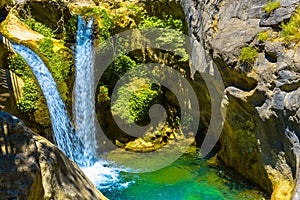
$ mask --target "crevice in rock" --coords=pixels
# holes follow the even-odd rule
[[[289,92],[297,90],[299,87],[300,89],[300,80],[297,80],[299,81],[294,83],[288,84],[286,84],[279,87],[281,91]]]

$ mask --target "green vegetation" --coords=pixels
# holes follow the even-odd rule
[[[183,24],[182,20],[178,19],[175,19],[173,16],[164,14],[163,15],[162,19],[161,19],[156,16],[150,16],[146,15],[146,12],[144,12],[141,18],[142,19],[138,26],[140,28],[161,28],[168,29],[160,35],[156,36],[151,35],[153,36],[151,37],[156,39],[154,41],[159,48],[168,49],[174,52],[176,56],[177,55],[183,57],[178,61],[180,61],[184,62],[188,60],[189,56],[186,51],[184,47],[185,41],[184,42],[184,37],[182,37],[183,29]]]
[[[17,108],[22,112],[29,112],[34,111],[37,107],[37,102],[39,94],[37,89],[36,84],[33,79],[25,79],[25,84],[24,84],[22,97],[18,103],[17,104]]]
[[[141,13],[142,10],[143,9],[138,6],[134,4],[129,4],[128,7],[128,9],[133,11],[137,13]]]
[[[113,114],[116,114],[127,123],[131,123],[141,121],[147,119],[150,106],[154,103],[156,98],[161,94],[161,90],[159,86],[155,84],[148,84],[146,79],[138,78],[134,78],[131,82],[120,87],[117,94],[118,98],[112,107]]]
[[[127,55],[121,55],[112,63],[104,73],[103,78],[104,76],[104,83],[108,85],[110,90],[111,89],[112,89],[117,82],[125,73],[134,68],[137,66],[137,63]]]
[[[61,95],[63,100],[66,101],[69,94],[69,90],[67,85],[67,81],[68,81],[70,77],[70,73],[73,65],[72,52],[68,49],[67,48],[61,49],[57,51],[54,51],[53,47],[54,47],[53,41],[49,38],[44,38],[43,40],[39,42],[39,49],[42,54],[47,58],[49,62],[48,65],[56,82]]]
[[[23,93],[21,98],[17,104],[17,108],[22,112],[30,112],[34,111],[37,107],[37,103],[39,94],[38,92],[38,88],[33,77],[33,75],[29,67],[26,63],[21,56],[20,56],[16,54],[9,57],[9,67],[11,71],[12,71],[22,78],[24,81]]]
[[[283,40],[289,43],[289,42],[293,42],[291,41],[298,43],[300,40],[300,6],[295,12],[290,19],[286,24],[284,22],[281,26],[282,28],[282,32],[281,32]]]
[[[77,27],[77,16],[75,15],[71,17],[70,17],[65,25],[64,24],[63,31],[63,36],[64,41],[72,43],[75,43],[75,38]]]
[[[52,29],[41,23],[36,21],[32,16],[31,13],[30,8],[27,8],[27,16],[26,14],[25,18],[21,18],[22,21],[26,24],[33,30],[45,36],[45,37],[49,37],[52,38],[56,37],[55,31],[52,30]]]
[[[128,124],[149,119],[148,112],[151,106],[163,92],[159,85],[149,83],[149,80],[144,78],[133,78],[132,76],[130,82],[120,87],[117,92],[117,98],[111,108],[113,115],[117,115]],[[156,39],[151,42],[155,42],[159,48],[167,49],[182,57],[179,61],[188,61],[188,55],[185,50],[184,46],[185,42],[183,37],[181,36],[183,32],[183,24],[182,20],[173,18],[173,16],[164,14],[161,18],[154,16],[150,16],[145,12],[141,13],[139,7],[135,5],[133,5],[128,8],[140,14],[140,21],[137,27],[141,29],[152,28],[161,28],[166,29],[162,35],[149,35]],[[102,103],[106,102],[110,100],[109,96],[118,80],[125,74],[139,65],[133,58],[128,55],[123,54],[116,59],[108,68],[102,77],[97,98],[97,102]],[[101,15],[102,23],[103,27],[99,28],[100,37],[102,41],[110,37],[116,26],[117,21],[122,19],[115,16],[109,17],[105,10],[97,8],[96,12]],[[120,43],[127,45],[128,41],[125,40]],[[142,70],[140,73],[143,74]]]
[[[108,91],[108,87],[106,86],[100,86],[99,88],[99,92],[97,97],[97,101],[98,103],[102,103],[110,101],[110,99]]]
[[[98,39],[101,41],[103,41],[111,37],[112,28],[114,25],[114,21],[113,17],[112,17],[108,14],[106,10],[99,7],[97,7],[93,9],[93,14],[101,18],[101,25],[99,26],[98,35]]]
[[[266,41],[270,36],[270,31],[262,31],[264,32],[259,32],[258,35],[257,39],[262,42]]]
[[[242,62],[250,64],[253,64],[258,55],[258,52],[256,48],[249,46],[247,47],[243,47],[241,53],[240,57],[239,55],[239,60]]]
[[[144,12],[141,18],[142,19],[138,26],[140,28],[162,28],[171,29],[177,31],[182,32],[183,28],[183,24],[181,20],[179,19],[174,19],[173,16],[169,15],[163,14],[163,18],[161,19],[156,16],[148,16],[146,12]]]
[[[276,9],[280,7],[280,0],[276,1],[269,1],[264,7],[264,11],[268,13],[270,13]]]

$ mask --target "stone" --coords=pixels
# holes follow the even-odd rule
[[[269,14],[270,13],[265,14],[261,20],[260,21],[259,25],[262,26],[278,26],[285,20],[290,18],[295,8],[292,7],[282,8],[283,7],[279,8]]]
[[[57,147],[42,137],[32,132],[24,124],[21,120],[5,112],[0,112],[0,159],[0,196],[6,199],[27,199],[31,200],[50,199],[66,199],[70,200],[79,199],[106,199],[89,180],[75,163],[67,158]]]

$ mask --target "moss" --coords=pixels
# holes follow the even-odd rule
[[[35,121],[43,127],[47,127],[51,125],[50,115],[45,98],[43,96],[39,96],[38,100],[36,106],[37,104],[37,109],[35,110],[34,115]]]
[[[278,1],[269,1],[264,7],[264,11],[268,13],[270,13],[276,9],[280,7],[280,0]]]
[[[26,14],[25,18],[21,18],[21,21],[25,23],[27,25],[33,30],[45,36],[45,37],[49,37],[52,38],[56,37],[55,31],[54,31],[50,28],[40,22],[38,22],[32,17],[31,12],[29,6],[26,11],[27,14]]]
[[[240,57],[239,55],[239,60],[242,62],[250,64],[253,64],[258,55],[258,52],[256,48],[249,46],[247,47],[243,47],[241,53]]]
[[[257,39],[262,42],[267,41],[265,40],[269,39],[270,35],[270,31],[262,31],[264,32],[259,32],[258,35]]]
[[[21,98],[19,102],[17,102],[17,108],[22,112],[29,112],[34,111],[37,107],[38,94],[38,90],[35,83],[33,79],[27,78],[26,77],[23,89],[23,93]]]
[[[67,85],[67,83],[69,80],[73,65],[74,65],[72,54],[71,50],[67,49],[66,47],[64,48],[59,48],[59,50],[54,51],[55,47],[53,41],[49,38],[45,38],[39,42],[39,50],[43,56],[44,55],[48,60],[48,65],[53,76],[56,82],[62,98],[65,101],[67,101],[70,94],[69,89]]]
[[[288,43],[290,42],[294,42],[298,43],[300,40],[300,7],[299,7],[287,23],[282,23],[281,27],[282,29],[281,34],[284,41]]]
[[[98,24],[98,34],[97,36],[100,41],[103,41],[111,37],[112,29],[112,28],[114,25],[114,20],[112,16],[110,16],[106,10],[102,8],[98,7],[97,7],[93,9],[93,13],[100,19],[100,24]]]

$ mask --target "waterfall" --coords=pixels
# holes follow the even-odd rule
[[[92,29],[93,19],[86,23],[79,15],[78,19],[77,42],[75,48],[76,79],[73,94],[75,101],[73,110],[75,129],[69,117],[64,102],[63,102],[51,73],[39,56],[30,49],[24,46],[17,44],[12,44],[13,49],[25,59],[35,76],[46,99],[51,119],[54,134],[54,138],[57,145],[68,157],[76,162],[97,187],[105,188],[118,180],[118,176],[121,169],[114,166],[114,164],[108,161],[97,159],[97,149],[95,121],[94,82],[94,55],[92,41]],[[126,185],[129,183],[123,183]]]
[[[81,148],[82,144],[77,138],[75,134],[74,128],[70,120],[64,103],[57,88],[56,83],[47,67],[43,62],[39,56],[30,49],[24,46],[12,43],[12,46],[15,51],[23,57],[30,67],[38,82],[46,100],[51,118],[55,141],[58,147],[71,159],[75,161],[80,163],[82,152]]]
[[[76,79],[74,92],[75,100],[75,107],[73,110],[74,119],[76,126],[76,134],[79,139],[83,142],[83,158],[86,164],[85,165],[89,166],[95,162],[97,153],[97,144],[95,134],[96,130],[95,125],[95,106],[94,77],[94,57],[92,37],[92,30],[93,18],[87,24],[79,15],[78,19],[77,42],[75,52]]]

